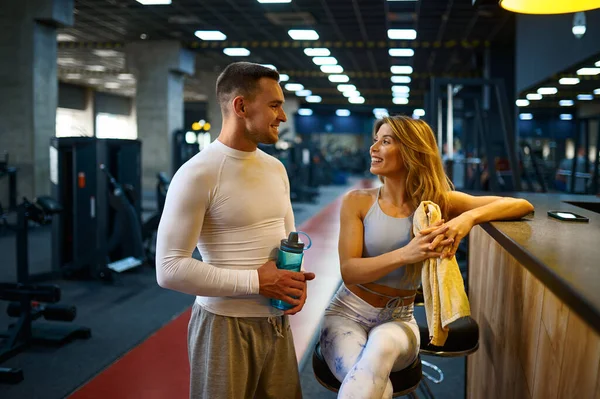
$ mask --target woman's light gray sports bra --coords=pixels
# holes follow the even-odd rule
[[[379,188],[376,199],[363,220],[364,230],[363,257],[375,257],[402,247],[407,245],[412,238],[413,215],[405,218],[399,218],[386,215],[382,210],[379,204],[379,199],[381,188]],[[420,278],[413,284],[405,278],[406,267],[400,267],[374,282],[375,283],[398,289],[414,290],[420,285]]]

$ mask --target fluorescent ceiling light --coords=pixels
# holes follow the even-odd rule
[[[354,104],[363,104],[365,101],[364,97],[351,97],[347,100],[351,103]]]
[[[336,115],[342,117],[346,117],[351,115],[350,111],[346,109],[340,109],[336,110]]]
[[[313,114],[313,110],[311,109],[303,108],[299,108],[298,110],[298,114],[302,116],[311,116]]]
[[[589,67],[591,68],[582,68],[578,70],[577,69],[577,74],[580,75],[596,75],[600,74],[600,68],[595,68]]]
[[[274,65],[270,64],[260,64],[260,65],[274,70],[278,70],[277,69]]]
[[[74,36],[67,34],[63,33],[59,33],[58,35],[57,33],[57,41],[60,42],[73,42],[77,40]]]
[[[416,30],[412,29],[389,29],[388,32],[388,38],[392,40],[412,40],[416,39],[417,34]]]
[[[579,78],[562,78],[560,79],[559,80],[559,84],[564,85],[575,85],[581,82]]]
[[[414,56],[414,50],[410,48],[393,48],[388,51],[390,56],[395,57],[410,57]]]
[[[281,74],[279,76],[280,78],[280,82],[284,82],[289,81],[289,75],[285,74]]]
[[[412,73],[413,72],[413,68],[410,66],[403,66],[395,65],[390,68],[392,74],[403,74],[407,75]]]
[[[573,117],[572,114],[560,114],[560,119],[563,120],[572,120]]]
[[[95,55],[102,57],[116,57],[121,55],[123,53],[114,50],[106,49],[96,49],[92,51]]]
[[[394,85],[396,86],[392,86],[392,92],[397,93],[409,93],[410,91],[410,87],[401,85]]]
[[[425,115],[425,110],[423,109],[415,109],[413,112],[413,114],[418,116],[421,117]]]
[[[593,95],[589,94],[579,94],[578,96],[577,94],[577,99],[586,101],[593,100]]]
[[[541,94],[533,93],[529,93],[531,94],[527,94],[526,97],[529,100],[540,100],[542,99],[542,95]]]
[[[77,60],[76,60],[73,58],[58,58],[57,60],[57,64],[60,65],[77,65]]]
[[[519,99],[515,101],[516,105],[516,106],[521,107],[525,107],[529,105],[529,100],[523,99]]]
[[[291,3],[291,0],[256,0],[260,3],[266,4],[283,3]]]
[[[338,63],[336,58],[334,57],[313,57],[313,62],[317,65],[335,65]]]
[[[341,75],[336,74],[332,75],[329,75],[328,78],[330,82],[337,83],[345,83],[349,81],[349,77],[346,75]]]
[[[133,74],[127,73],[123,73],[118,75],[118,79],[123,80],[133,80],[135,78]]]
[[[346,91],[342,92],[343,96],[348,98],[353,97],[360,97],[361,95],[360,91],[356,90],[352,91]]]
[[[143,5],[169,5],[171,4],[171,0],[135,0],[138,2]]]
[[[314,30],[304,30],[292,29],[288,31],[289,36],[294,40],[317,40],[320,38],[319,37],[318,33]]]
[[[250,55],[250,51],[248,49],[244,48],[225,48],[223,51],[225,55],[231,56],[248,56]]]
[[[538,94],[545,95],[552,95],[557,93],[557,88],[551,87],[540,87],[537,91]]]
[[[315,57],[320,56],[328,56],[331,54],[329,49],[325,48],[306,48],[305,47],[304,52],[307,56]]]
[[[592,92],[596,95],[600,95],[600,88],[596,89]]]
[[[122,86],[118,83],[114,82],[109,82],[105,84],[105,88],[110,89],[117,89],[121,87]]]
[[[518,115],[521,120],[531,120],[533,119],[533,115],[530,113],[522,113]]]
[[[67,79],[79,79],[81,78],[81,74],[73,73],[69,74],[68,74],[64,77]]]
[[[395,97],[401,97],[408,98],[410,94],[409,92],[401,92],[395,91],[397,92],[392,92],[392,96]]]
[[[373,111],[374,116],[379,119],[383,118],[381,117],[385,117],[389,116],[389,113],[387,109],[385,108],[374,108]]]
[[[337,85],[337,89],[341,92],[350,91],[354,91],[356,90],[356,86],[351,84],[339,84],[341,85]]]
[[[310,103],[320,103],[322,100],[323,99],[319,96],[313,95],[305,97],[305,100]]]
[[[195,32],[195,36],[202,40],[207,40],[221,41],[226,40],[227,36],[221,32],[220,31],[210,30],[198,30],[196,31]]]
[[[411,82],[411,77],[409,76],[402,76],[396,75],[391,77],[391,82],[394,83],[402,84],[406,84]]]
[[[300,91],[296,91],[295,94],[300,97],[306,97],[312,95],[312,91],[310,90],[298,90]]]
[[[560,106],[572,106],[574,105],[574,101],[572,100],[560,100],[559,103]]]
[[[323,73],[336,73],[338,74],[343,72],[343,67],[339,65],[323,65],[319,67]]]
[[[86,70],[98,72],[102,72],[106,70],[106,67],[99,65],[91,65],[85,67]]]
[[[304,87],[302,84],[296,83],[288,83],[284,86],[286,90],[296,92],[304,89]]]
[[[408,98],[398,97],[394,97],[393,99],[393,103],[399,105],[403,105],[408,104]]]

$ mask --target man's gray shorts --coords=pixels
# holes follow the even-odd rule
[[[288,316],[239,318],[216,315],[205,310],[195,302],[188,328],[188,351],[190,366],[190,398],[197,399],[298,399],[302,397],[295,351]]]

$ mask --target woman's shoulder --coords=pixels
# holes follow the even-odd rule
[[[351,190],[344,195],[344,205],[351,207],[363,214],[372,206],[377,197],[378,188],[365,188],[361,189],[355,189]]]

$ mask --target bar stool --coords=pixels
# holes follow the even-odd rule
[[[390,377],[393,387],[393,397],[397,397],[407,395],[412,398],[417,398],[417,395],[413,392],[417,389],[422,378],[422,370],[420,357],[417,358],[412,365],[402,370],[390,373]],[[331,372],[321,353],[320,346],[318,342],[313,352],[312,360],[313,370],[318,382],[327,389],[333,392],[338,392],[341,384]]]
[[[473,353],[478,350],[479,344],[479,328],[477,322],[469,316],[459,319],[449,324],[449,331],[447,340],[443,346],[434,346],[429,343],[429,333],[427,324],[419,324],[419,328],[421,339],[420,354],[441,357],[459,357],[466,356]],[[434,396],[430,389],[426,379],[430,379],[434,383],[438,384],[443,381],[444,377],[442,370],[433,364],[423,360],[422,365],[432,369],[438,373],[439,377],[435,378],[423,370],[423,375],[427,378],[423,380],[424,389],[428,392],[429,396],[433,398]]]

